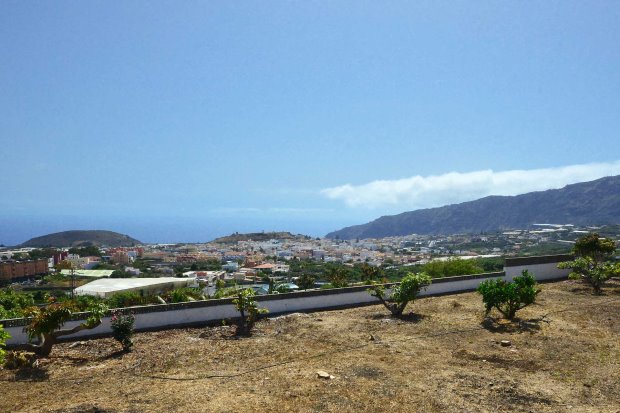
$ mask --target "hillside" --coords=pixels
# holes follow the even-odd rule
[[[294,235],[289,232],[262,232],[260,233],[247,233],[243,234],[237,233],[215,239],[211,242],[219,243],[230,244],[236,243],[240,241],[267,241],[273,239],[284,240],[301,239],[305,239],[309,237],[302,235]]]
[[[478,200],[440,207],[413,211],[391,216],[384,216],[366,224],[348,227],[327,234],[326,238],[352,239],[357,238],[376,238],[414,234],[436,234],[477,233],[483,231],[492,231],[513,228],[526,228],[535,223],[562,223],[579,225],[620,224],[620,176],[602,178],[594,181],[569,185],[563,188],[530,193],[514,196],[490,196]]]
[[[33,238],[23,243],[22,247],[75,247],[95,245],[99,246],[116,247],[127,247],[141,244],[141,242],[126,235],[110,231],[98,230],[74,230],[70,231],[65,231],[46,235]]]

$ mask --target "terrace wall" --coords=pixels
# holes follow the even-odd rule
[[[131,309],[136,315],[135,328],[139,331],[144,331],[184,326],[213,324],[236,318],[238,314],[230,298],[193,302],[135,307]],[[369,295],[366,286],[357,286],[337,289],[305,291],[256,297],[260,307],[268,309],[271,315],[303,311],[315,311],[368,305],[378,303],[377,299]],[[520,275],[522,270],[527,269],[541,281],[566,279],[569,270],[556,270],[557,263],[567,260],[567,256],[547,256],[524,259],[510,259],[506,261],[505,272],[501,272],[434,279],[432,284],[419,295],[426,296],[452,294],[475,290],[483,280],[495,278],[502,278],[509,281],[516,275]],[[3,320],[4,327],[12,337],[8,342],[9,346],[27,342],[27,336],[22,329],[27,323],[26,319]],[[105,317],[96,329],[81,331],[66,338],[73,339],[107,335],[111,334],[110,317]],[[71,328],[86,318],[86,313],[76,314],[75,321],[66,322],[65,328]],[[386,284],[387,288],[394,284]]]
[[[574,258],[570,255],[551,255],[549,256],[526,257],[514,258],[506,258],[504,268],[507,279],[511,280],[516,276],[521,275],[522,271],[527,270],[534,274],[539,281],[544,281],[565,278],[571,270],[565,269],[557,269],[557,263],[565,261],[569,261]]]

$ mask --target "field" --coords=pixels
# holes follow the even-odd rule
[[[136,334],[134,351],[123,355],[118,344],[109,338],[62,344],[54,348],[51,358],[41,360],[38,368],[21,371],[0,370],[0,412],[333,412],[620,412],[620,281],[611,281],[602,296],[594,296],[580,282],[568,281],[541,285],[538,303],[521,311],[517,323],[485,319],[480,297],[474,293],[420,299],[406,309],[413,312],[400,319],[391,318],[380,305],[343,310],[289,315],[260,321],[252,338],[235,339],[233,335],[234,327],[226,326],[171,330]],[[333,377],[319,378],[318,371],[326,372]],[[510,340],[510,345],[501,345],[502,340]]]

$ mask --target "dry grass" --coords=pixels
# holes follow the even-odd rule
[[[484,321],[481,300],[476,293],[421,299],[408,309],[416,313],[403,319],[392,319],[381,305],[338,311],[297,314],[260,321],[252,338],[234,339],[232,327],[184,329],[137,334],[134,352],[119,355],[120,346],[111,339],[90,340],[72,348],[68,342],[55,348],[50,359],[42,360],[39,369],[19,372],[1,371],[0,412],[260,412],[264,411],[299,412],[620,412],[620,281],[611,282],[604,296],[593,296],[581,284],[570,281],[543,285],[538,303],[519,312],[520,322]],[[319,369],[330,373],[335,379],[318,379]],[[502,347],[499,340],[511,340],[512,346]]]

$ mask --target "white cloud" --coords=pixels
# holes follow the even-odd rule
[[[440,175],[424,176],[419,175],[408,178],[393,180],[379,180],[356,186],[348,184],[324,189],[320,192],[329,198],[344,201],[348,206],[373,208],[384,207],[397,207],[406,210],[433,207],[472,200],[491,195],[515,195],[530,192],[562,187],[568,184],[592,180],[607,176],[620,175],[620,161],[604,163],[595,163],[543,169],[502,171],[484,170],[464,173],[452,172]]]

